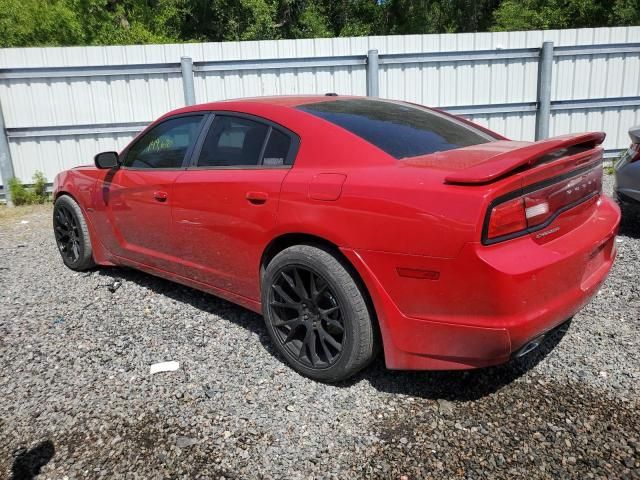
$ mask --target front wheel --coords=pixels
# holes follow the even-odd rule
[[[374,356],[374,333],[371,315],[362,289],[341,260],[326,249],[308,245],[296,245],[279,252],[266,267],[262,280],[262,307],[267,329],[277,349],[294,369],[306,376],[319,381],[334,382],[346,379],[367,365]]]
[[[67,195],[62,195],[55,201],[53,215],[53,226],[57,246],[65,265],[72,270],[80,271],[88,269],[95,266],[92,254],[92,249],[87,225],[80,207],[72,198]]]

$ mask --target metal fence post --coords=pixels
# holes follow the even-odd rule
[[[369,50],[367,56],[367,69],[366,73],[367,79],[367,87],[366,92],[367,96],[375,97],[379,96],[379,73],[378,54],[378,50]]]
[[[541,140],[549,137],[549,126],[551,111],[551,96],[552,74],[554,51],[554,46],[553,42],[547,41],[543,43],[540,53],[538,71],[537,100],[536,125],[535,140]]]
[[[9,180],[15,177],[13,166],[3,114],[1,103],[0,106],[0,174],[2,178],[4,193],[5,191],[5,198],[8,206],[13,206],[13,204],[9,187]]]
[[[194,81],[193,70],[193,66],[192,57],[181,57],[181,69],[183,86],[185,105],[188,106],[196,104],[195,97]]]

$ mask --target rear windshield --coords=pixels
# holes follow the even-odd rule
[[[398,159],[422,155],[490,142],[497,139],[487,134],[455,119],[431,110],[405,104],[388,101],[365,99],[347,99],[299,105],[297,108],[333,123],[353,133]]]

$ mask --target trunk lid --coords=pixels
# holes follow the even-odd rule
[[[430,168],[440,170],[442,181],[456,190],[479,191],[487,203],[485,216],[481,227],[483,243],[487,245],[530,234],[539,243],[545,243],[566,233],[587,220],[595,208],[602,189],[602,142],[605,136],[602,132],[587,133],[557,137],[533,143],[529,142],[498,141],[405,160],[407,166]]]
[[[524,170],[537,165],[551,162],[592,150],[596,153],[595,148],[601,144],[605,136],[604,132],[591,132],[580,134],[560,136],[536,142],[527,142],[503,140],[466,147],[403,160],[407,166],[431,168],[446,171],[445,182],[450,184],[467,185],[475,185],[491,183],[510,174]]]

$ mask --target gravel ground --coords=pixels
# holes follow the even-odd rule
[[[618,239],[619,256],[611,275],[596,298],[574,320],[567,333],[558,333],[550,344],[522,362],[468,373],[390,372],[379,361],[347,384],[331,386],[308,381],[285,366],[275,354],[259,316],[209,295],[131,270],[105,267],[82,275],[65,269],[56,251],[50,227],[51,207],[43,207],[0,217],[0,362],[0,477],[77,478],[117,477],[138,478],[411,478],[640,478],[640,423],[638,404],[640,388],[639,330],[640,314],[640,226],[629,221]],[[179,371],[149,375],[150,363],[171,360],[180,361]],[[108,289],[117,280],[121,287]]]

